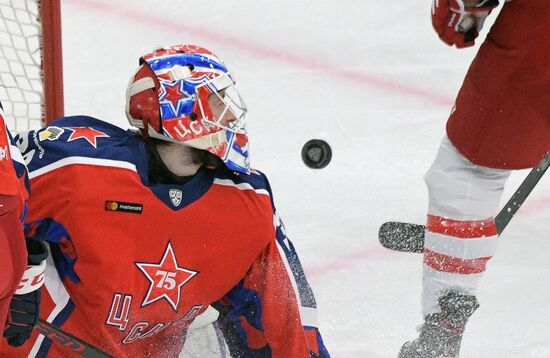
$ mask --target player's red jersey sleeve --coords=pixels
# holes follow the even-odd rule
[[[253,356],[257,355],[275,357],[330,357],[317,327],[316,304],[312,291],[308,284],[294,247],[285,235],[283,226],[277,218],[276,237],[266,248],[253,264],[244,279],[234,288],[215,306],[221,313],[222,328],[232,356]]]
[[[23,229],[19,217],[19,197],[14,195],[7,196],[0,194],[0,225],[0,262],[2,266],[0,273],[0,332],[3,332],[4,327],[8,310],[12,296],[26,267],[27,259],[27,252],[23,235]]]
[[[447,134],[459,151],[476,164],[499,169],[516,169],[532,167],[538,164],[550,147],[550,103],[548,96],[550,89],[550,2],[546,0],[516,0],[506,3],[471,65],[457,98],[455,108],[449,119],[447,126]]]
[[[20,217],[23,211],[24,201],[27,197],[24,185],[20,186],[20,180],[15,170],[10,148],[10,139],[0,110],[0,262],[2,266],[0,273],[0,332],[3,332],[7,313],[12,296],[26,267],[27,259],[27,252],[23,234],[23,229]],[[24,165],[21,163],[21,181],[25,180]]]
[[[0,113],[0,194],[9,195],[19,195],[19,184],[13,165],[10,153],[10,143],[9,139],[2,114]]]

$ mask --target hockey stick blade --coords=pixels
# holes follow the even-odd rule
[[[422,253],[424,244],[425,226],[421,225],[401,222],[387,222],[381,225],[379,232],[379,240],[382,246],[395,251],[417,253]],[[499,235],[500,235],[536,185],[550,166],[550,153],[549,151],[539,165],[532,169],[500,212],[496,216],[494,220]]]
[[[422,252],[424,243],[424,235],[425,227],[422,225],[400,222],[387,222],[382,224],[379,230],[379,240],[382,246],[395,251],[417,253]]]
[[[41,334],[52,341],[82,356],[90,358],[113,358],[112,356],[102,351],[98,348],[78,338],[73,335],[54,326],[50,323],[41,319],[39,319],[34,328]]]

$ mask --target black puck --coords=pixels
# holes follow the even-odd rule
[[[305,143],[303,147],[301,152],[303,161],[309,168],[316,169],[320,169],[326,167],[330,163],[332,156],[332,151],[330,145],[326,141],[318,139],[312,139]]]

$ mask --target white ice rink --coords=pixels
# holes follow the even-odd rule
[[[415,328],[421,322],[420,303],[421,277],[421,255],[392,253],[378,246],[377,229],[387,219],[423,223],[427,204],[427,193],[422,177],[434,158],[452,103],[476,49],[456,50],[443,45],[432,30],[429,16],[431,1],[329,0],[247,0],[62,0],[66,115],[87,114],[127,127],[124,111],[124,90],[141,54],[161,45],[186,43],[199,44],[216,52],[233,69],[249,110],[248,118],[252,164],[270,177],[276,203],[299,254],[317,298],[321,333],[333,357],[395,358],[402,343],[416,335]],[[490,264],[479,292],[480,308],[471,319],[463,341],[462,357],[492,358],[497,357],[550,357],[550,259],[550,178],[544,178],[501,237],[499,251]],[[310,138],[325,138],[333,147],[333,160],[327,168],[313,171],[301,164],[300,147]],[[504,198],[508,198],[527,172],[513,174]]]

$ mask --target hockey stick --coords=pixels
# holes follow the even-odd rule
[[[387,222],[382,224],[379,230],[379,240],[382,246],[395,251],[419,253],[423,252],[424,242],[425,226],[416,224],[397,222]],[[549,151],[539,165],[533,168],[500,212],[496,216],[494,220],[499,235],[500,235],[536,185],[550,166],[550,153]]]
[[[112,356],[102,351],[98,348],[54,326],[50,323],[41,319],[39,319],[34,328],[41,334],[52,341],[71,350],[72,351],[81,355],[82,356],[90,358],[112,358]]]

